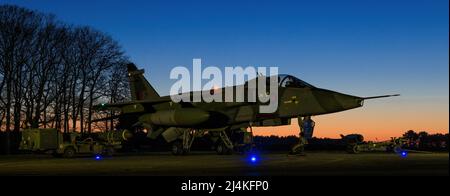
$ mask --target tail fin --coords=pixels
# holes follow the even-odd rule
[[[145,78],[144,75],[144,71],[143,69],[139,70],[137,68],[133,63],[129,63],[131,64],[128,64],[128,72],[130,87],[132,100],[146,100],[159,99],[160,97],[156,90],[155,90]]]

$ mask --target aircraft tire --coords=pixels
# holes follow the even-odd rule
[[[184,150],[183,149],[182,144],[181,142],[177,140],[178,141],[173,142],[172,147],[172,154],[175,155],[180,155],[184,154]]]
[[[216,151],[218,155],[223,155],[224,153],[224,148],[223,144],[219,143],[216,147]]]
[[[224,144],[221,142],[217,145],[216,150],[218,155],[231,155],[233,151],[233,150],[226,147],[225,144]]]

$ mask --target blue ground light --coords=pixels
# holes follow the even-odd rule
[[[406,151],[402,151],[401,150],[400,155],[402,158],[406,158],[408,154],[408,152]]]
[[[102,157],[100,155],[96,155],[95,158],[95,160],[101,160]]]
[[[259,162],[259,159],[257,155],[253,154],[252,154],[248,157],[248,162],[249,160],[250,164],[255,164]]]

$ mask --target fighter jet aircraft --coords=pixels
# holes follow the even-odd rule
[[[194,138],[207,132],[218,139],[216,150],[220,154],[230,154],[233,148],[233,144],[229,139],[230,132],[245,129],[254,126],[270,126],[289,125],[291,118],[299,118],[343,111],[363,106],[364,100],[394,96],[399,95],[387,95],[372,97],[358,97],[316,87],[290,75],[280,75],[267,77],[267,81],[271,77],[278,77],[278,108],[276,112],[265,114],[259,112],[260,102],[213,102],[209,103],[203,102],[173,102],[170,96],[161,97],[145,78],[143,74],[145,70],[140,70],[133,64],[128,64],[128,73],[132,102],[104,104],[96,106],[101,109],[116,109],[121,111],[119,117],[120,127],[130,129],[137,127],[146,128],[149,138],[155,139],[162,136],[168,143],[172,143],[172,153],[178,155],[188,153]],[[225,87],[220,89],[211,89],[210,93],[225,92]],[[244,85],[245,93],[249,89],[248,80]],[[237,88],[233,86],[228,88]]]

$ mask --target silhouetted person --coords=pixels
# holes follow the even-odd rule
[[[303,155],[305,155],[304,151],[305,145],[307,145],[308,142],[307,139],[311,138],[313,134],[315,123],[311,118],[312,117],[308,116],[301,119],[299,117],[299,128],[300,126],[299,140],[298,144],[295,145],[291,150],[290,154]]]

